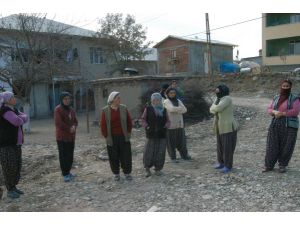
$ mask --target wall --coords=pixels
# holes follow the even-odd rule
[[[205,73],[204,64],[204,54],[207,50],[207,45],[204,43],[191,43],[190,46],[190,72],[194,75],[199,74],[203,74]],[[231,46],[217,45],[212,45],[212,61],[213,71],[216,72],[220,71],[220,64],[224,62],[232,62],[233,60],[233,47]]]
[[[81,39],[74,41],[74,47],[76,46],[78,49],[78,51],[80,59],[81,71],[80,71],[85,80],[91,80],[103,78],[107,76],[107,63],[99,64],[92,64],[90,61],[90,47],[100,47],[104,48],[100,41],[94,41],[90,39],[85,38],[81,38]]]
[[[270,57],[266,57],[267,52],[266,51],[267,43],[266,45],[267,40],[292,37],[300,36],[300,23],[290,24],[285,24],[276,26],[266,27],[266,19],[267,18],[263,17],[262,22],[262,33],[263,65],[273,66],[271,65],[299,65],[300,59],[300,55],[294,55],[286,56],[286,61],[281,60],[279,56]],[[263,14],[264,17],[267,14]]]
[[[160,74],[175,73],[184,73],[188,72],[189,68],[189,47],[188,42],[181,40],[170,38],[159,46],[158,51],[158,73]],[[174,65],[174,64],[171,63],[171,50],[176,50],[176,55],[178,59],[178,63]]]
[[[119,91],[121,94],[121,102],[126,105],[131,113],[133,118],[138,118],[142,115],[141,108],[144,108],[140,105],[141,103],[141,96],[149,90],[159,90],[162,84],[167,83],[171,83],[171,80],[178,80],[178,84],[180,87],[180,80],[182,80],[186,77],[181,76],[179,77],[174,76],[170,77],[160,76],[139,76],[135,77],[128,77],[108,79],[101,79],[91,82],[93,86],[94,90],[95,102],[95,120],[98,120],[100,111],[103,107],[107,105],[107,98],[109,94],[113,91]],[[107,90],[107,96],[103,97],[103,90]]]

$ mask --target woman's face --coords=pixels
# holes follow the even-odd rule
[[[160,105],[161,101],[158,99],[153,99],[152,102],[153,105],[156,106]]]
[[[284,89],[290,89],[291,87],[291,86],[288,82],[284,82],[283,84],[282,82],[281,88]]]
[[[220,92],[220,89],[218,88],[216,88],[215,91],[216,94]]]
[[[68,96],[67,96],[63,98],[63,103],[65,106],[69,106],[71,103],[71,98]]]
[[[121,98],[122,97],[118,96],[113,100],[112,104],[115,106],[119,106],[121,102]]]
[[[17,102],[15,97],[13,97],[6,103],[13,106],[15,106]]]
[[[176,97],[176,92],[173,90],[168,93],[168,97],[172,98]]]

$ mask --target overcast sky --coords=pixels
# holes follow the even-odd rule
[[[206,38],[205,31],[205,12],[209,12],[210,22],[210,28],[212,29],[249,20],[261,17],[263,12],[292,12],[297,1],[285,0],[283,7],[282,1],[278,1],[280,5],[276,5],[276,0],[272,2],[271,9],[268,4],[257,0],[251,2],[234,0],[227,1],[215,0],[204,1],[198,0],[183,0],[179,1],[153,0],[146,1],[142,0],[118,0],[94,0],[74,1],[59,0],[43,1],[29,0],[17,2],[16,0],[11,3],[8,1],[1,6],[1,13],[3,17],[13,13],[26,12],[41,12],[48,13],[48,18],[54,18],[58,21],[78,26],[86,29],[97,30],[97,18],[102,18],[108,13],[128,13],[134,15],[137,21],[147,28],[147,32],[148,40],[153,41],[154,44],[162,40],[168,35],[174,35],[183,36],[200,32],[190,37]],[[261,40],[261,30],[262,23],[261,18],[253,21],[230,27],[217,30],[211,32],[211,39],[227,42],[238,45],[234,52],[234,57],[238,48],[240,58],[246,57],[257,56],[258,52],[262,45]],[[286,3],[290,1],[294,3],[290,5]],[[294,5],[294,7],[288,8],[286,7]]]

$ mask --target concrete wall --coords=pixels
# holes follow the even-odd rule
[[[74,44],[78,49],[78,51],[80,59],[81,71],[80,70],[81,74],[84,78],[84,79],[91,80],[97,79],[104,78],[108,75],[107,72],[108,68],[107,67],[107,63],[99,64],[92,64],[90,61],[90,47],[100,47],[104,48],[104,46],[99,42],[88,39],[86,39],[82,38],[82,39],[76,41]]]
[[[278,65],[289,65],[298,64],[299,66],[300,59],[300,55],[290,55],[286,56],[286,60],[285,62],[278,56],[266,57],[266,54],[267,40],[278,39],[282,38],[295,37],[300,36],[300,23],[289,24],[285,24],[274,26],[266,27],[266,14],[263,14],[262,25],[262,41],[263,65],[273,66]]]
[[[191,43],[190,46],[190,54],[189,58],[190,63],[189,68],[190,68],[189,72],[194,75],[199,74],[204,74],[205,72],[204,66],[205,67],[204,55],[207,50],[207,48],[206,44],[202,43]],[[216,45],[212,45],[212,61],[213,71],[215,72],[219,72],[220,70],[220,64],[226,62],[232,62],[233,60],[233,47],[231,46]]]
[[[94,90],[95,102],[95,120],[99,120],[99,115],[102,108],[107,105],[107,98],[109,94],[113,91],[119,91],[121,95],[121,102],[127,106],[134,119],[139,118],[142,114],[141,96],[149,90],[159,90],[163,83],[171,83],[172,79],[178,80],[178,84],[180,87],[180,80],[184,80],[184,77],[171,77],[159,76],[161,77],[153,76],[139,76],[137,77],[128,77],[113,79],[101,79],[97,81],[92,82]],[[105,89],[107,92],[107,96],[103,98],[103,92]]]

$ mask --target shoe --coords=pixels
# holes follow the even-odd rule
[[[145,172],[146,170],[145,177],[150,177],[152,175],[150,170],[151,169],[147,168],[146,168]]]
[[[269,168],[265,167],[264,168],[262,171],[262,173],[269,172],[273,170],[273,168]]]
[[[24,193],[24,192],[15,187],[12,189],[12,190],[17,193],[21,195],[25,194]]]
[[[186,161],[192,160],[192,157],[189,155],[188,155],[184,158],[182,159],[184,160],[188,160]]]
[[[287,172],[286,167],[279,167],[279,173],[283,173]]]
[[[118,174],[117,173],[114,177],[114,181],[120,181],[120,175]]]
[[[8,191],[7,193],[7,197],[12,198],[10,199],[15,199],[20,197],[20,194],[16,193],[18,192],[12,191]]]
[[[214,169],[223,169],[224,167],[224,165],[222,164],[218,164],[214,166]]]
[[[222,170],[220,171],[225,174],[232,172],[230,171],[232,170],[224,166]]]
[[[71,179],[70,175],[66,175],[65,177],[64,175],[64,182],[70,182],[71,180]]]
[[[180,162],[176,159],[172,159],[171,162],[174,163],[178,163]]]
[[[158,176],[164,175],[163,174],[163,172],[159,170],[157,170],[156,172],[155,170],[155,175]]]
[[[74,174],[70,173],[69,175],[71,180],[72,180],[77,176]]]
[[[133,179],[131,175],[129,174],[125,174],[125,178],[127,181],[131,181]]]

